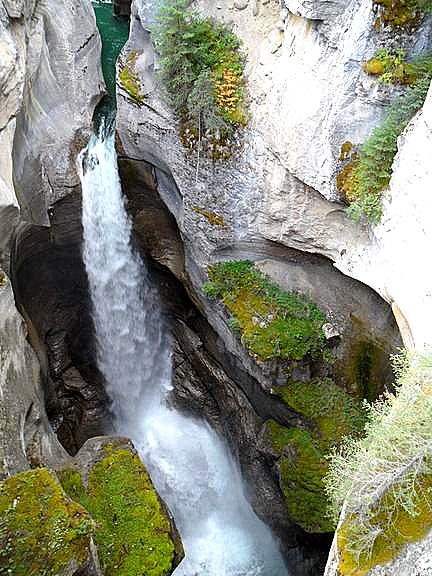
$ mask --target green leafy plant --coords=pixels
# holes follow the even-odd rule
[[[386,84],[394,84],[399,83],[405,85],[412,84],[415,80],[416,76],[413,64],[406,61],[406,52],[402,49],[389,50],[385,48],[378,51],[373,58],[367,61],[363,67],[366,72],[371,75],[377,76],[379,82]]]
[[[332,504],[331,511],[336,521],[343,506],[344,512],[341,525],[338,529],[339,570],[342,575],[359,576],[366,574],[375,564],[383,564],[394,558],[405,544],[421,539],[432,527],[432,356],[403,355],[394,361],[397,375],[396,393],[388,393],[380,400],[370,406],[364,437],[345,441],[339,449],[333,453],[329,473],[325,479],[327,492]]]
[[[184,128],[181,132],[183,142],[187,148],[192,149],[196,146],[200,147],[204,134],[210,137],[209,154],[215,159],[214,148],[225,145],[236,128],[246,123],[244,79],[243,74],[244,63],[240,50],[240,43],[236,36],[224,25],[213,23],[210,19],[201,17],[196,13],[189,9],[187,0],[165,0],[153,31],[156,47],[161,56],[161,78],[170,96],[172,105]]]
[[[236,332],[240,331],[243,341],[248,349],[258,358],[265,361],[275,358],[286,360],[301,360],[307,356],[315,360],[325,357],[326,341],[322,328],[325,321],[325,316],[316,305],[306,300],[302,295],[284,291],[261,272],[255,268],[251,261],[228,261],[215,264],[208,268],[209,281],[203,285],[203,290],[209,298],[221,300],[236,321]]]
[[[411,86],[407,88],[405,93],[396,99],[390,107],[388,114],[382,123],[374,129],[371,135],[359,150],[354,147],[351,152],[349,160],[337,178],[338,189],[350,205],[348,211],[350,215],[356,222],[363,216],[372,223],[376,224],[380,221],[382,214],[382,207],[381,203],[382,193],[388,186],[391,178],[393,161],[397,151],[397,139],[413,117],[422,106],[425,100],[432,75],[432,70],[424,63],[424,74]]]

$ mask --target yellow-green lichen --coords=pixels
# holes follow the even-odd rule
[[[220,215],[216,214],[215,212],[209,211],[205,209],[195,205],[192,209],[194,212],[204,217],[211,225],[222,228],[228,228],[224,218]]]
[[[137,455],[126,449],[106,448],[107,456],[93,466],[88,476],[88,486],[84,487],[79,472],[69,469],[58,473],[67,493],[88,509],[97,524],[95,538],[104,572],[108,576],[134,576],[138,574],[149,576],[163,576],[171,572],[175,555],[175,546],[171,537],[171,527],[169,519],[161,503],[145,468]]]
[[[361,433],[363,429],[366,417],[360,402],[352,398],[329,379],[306,382],[291,382],[285,386],[276,388],[276,391],[289,406],[310,420],[314,426],[313,431],[286,428],[270,420],[268,426],[268,433],[274,450],[280,454],[279,464],[280,482],[289,514],[293,520],[309,532],[326,532],[334,530],[335,526],[328,514],[328,503],[325,491],[324,478],[328,472],[327,456],[333,448],[339,444],[344,437]]]
[[[265,361],[275,359],[290,361],[297,361],[308,357],[315,360],[323,359],[326,355],[326,342],[322,327],[325,322],[325,316],[316,305],[306,300],[301,294],[285,292],[255,267],[251,261],[226,261],[209,266],[208,271],[209,280],[202,288],[210,298],[220,299],[232,315],[235,326],[248,350],[258,359]]]
[[[42,468],[21,473],[0,483],[0,574],[10,574],[14,576],[55,576],[65,569],[74,558],[79,565],[84,563],[89,553],[90,538],[94,525],[88,513],[81,505],[68,499],[57,479],[49,470]]]
[[[410,497],[412,501],[410,510],[403,506],[396,485],[389,489],[372,512],[366,531],[363,522],[356,514],[349,515],[338,529],[337,536],[339,559],[339,571],[342,576],[364,576],[374,566],[385,564],[396,558],[402,548],[408,544],[421,540],[432,529],[432,475],[420,475],[414,483]],[[377,535],[371,548],[367,548],[362,552],[352,548],[351,543],[367,536],[371,529],[376,531]]]
[[[135,66],[138,55],[137,52],[133,51],[128,56],[125,64],[119,74],[119,78],[121,86],[128,94],[134,102],[140,105],[145,101],[145,97],[142,93],[139,78],[135,71]]]

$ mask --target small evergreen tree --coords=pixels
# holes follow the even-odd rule
[[[189,0],[165,0],[153,31],[156,47],[161,57],[161,78],[170,97],[173,109],[183,124],[192,122],[196,129],[199,152],[202,134],[209,133],[218,140],[228,137],[238,125],[244,123],[243,62],[240,53],[240,43],[233,33],[224,26],[203,18],[188,8]],[[230,88],[232,93],[229,107],[220,96],[220,91],[226,69],[230,71],[229,80],[235,79],[235,85]]]

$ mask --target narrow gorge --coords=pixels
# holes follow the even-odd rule
[[[95,0],[0,0],[0,575],[31,576],[432,576],[430,490],[432,444],[431,357],[432,274],[427,265],[427,242],[432,240],[429,155],[432,141],[432,6],[428,0],[299,0],[116,0],[112,3]]]

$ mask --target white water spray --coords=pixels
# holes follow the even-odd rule
[[[113,134],[104,139],[93,136],[87,148],[80,156],[83,199],[84,259],[89,280],[98,348],[99,366],[106,379],[116,419],[117,432],[132,438],[149,470],[157,489],[172,511],[185,548],[185,558],[175,571],[175,576],[288,576],[276,541],[269,530],[255,514],[246,498],[238,466],[222,441],[205,422],[186,417],[168,406],[165,401],[171,387],[171,340],[161,317],[157,294],[150,284],[142,261],[130,246],[131,224],[126,214],[119,181]]]

